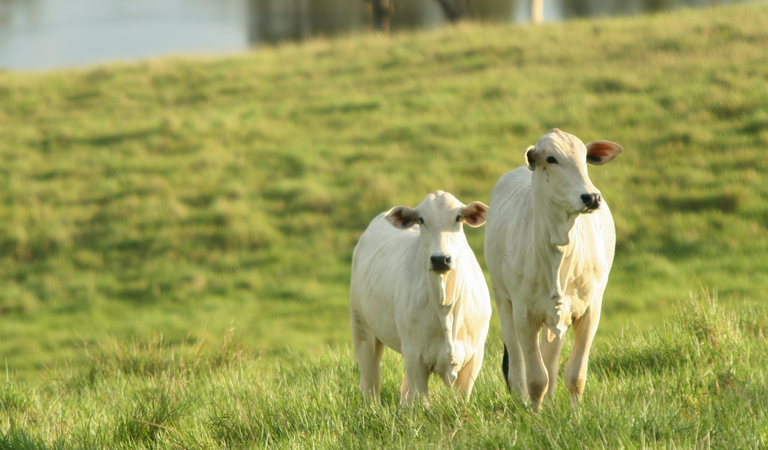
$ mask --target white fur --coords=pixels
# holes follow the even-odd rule
[[[405,365],[405,374],[401,389],[401,404],[410,404],[417,396],[428,398],[428,380],[430,373],[437,373],[448,387],[455,384],[468,398],[482,363],[484,347],[491,314],[490,295],[481,269],[463,233],[463,222],[478,227],[485,222],[486,206],[478,202],[465,206],[448,193],[440,191],[427,196],[417,208],[397,207],[376,217],[361,236],[353,254],[350,299],[351,328],[360,371],[360,388],[365,398],[380,402],[380,365],[384,344],[402,354]],[[432,255],[451,256],[452,268],[444,273],[436,273],[429,259]],[[423,217],[424,225],[415,226],[406,219],[415,220]]]
[[[546,391],[549,398],[554,394],[564,333],[572,323],[574,328],[574,345],[565,370],[565,382],[573,405],[581,399],[586,379],[589,350],[598,325],[603,293],[606,287],[614,255],[615,237],[614,224],[608,206],[603,200],[597,210],[588,210],[582,198],[582,194],[599,194],[587,175],[587,154],[593,164],[604,164],[621,152],[621,146],[605,141],[596,141],[586,146],[574,136],[555,129],[542,137],[537,144],[526,151],[527,167],[523,166],[504,175],[493,189],[488,216],[485,243],[485,258],[490,273],[505,344],[509,357],[508,385],[511,391],[531,399],[532,408],[537,411]],[[545,329],[538,346],[537,337],[543,325]],[[547,162],[551,156],[556,162]]]

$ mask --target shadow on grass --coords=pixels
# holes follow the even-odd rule
[[[123,142],[135,140],[144,141],[150,137],[158,134],[161,132],[160,128],[155,127],[147,129],[106,134],[92,137],[73,137],[67,133],[57,133],[47,134],[39,141],[39,147],[44,151],[63,148],[70,145],[86,145],[94,147],[101,147],[117,145]]]
[[[657,200],[659,207],[669,211],[694,212],[699,212],[709,210],[719,210],[725,213],[731,213],[737,211],[742,201],[742,196],[737,193],[729,192],[715,193],[717,194],[694,196],[688,195],[684,197],[679,197],[662,195]]]
[[[0,433],[0,449],[7,450],[41,450],[64,449],[63,445],[55,443],[49,446],[45,443],[44,439],[30,436],[25,431],[12,426],[11,429],[6,433]]]
[[[682,344],[673,344],[663,343],[658,346],[650,346],[643,348],[624,348],[620,353],[594,354],[591,359],[590,370],[602,377],[611,377],[623,374],[639,375],[646,372],[657,373],[664,373],[669,369],[681,366],[685,361],[684,355],[686,350]]]

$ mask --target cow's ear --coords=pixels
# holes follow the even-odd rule
[[[534,171],[536,167],[536,162],[538,158],[538,153],[535,149],[535,146],[530,146],[526,149],[525,154],[526,164],[529,170]]]
[[[602,165],[607,163],[620,154],[623,150],[621,146],[613,142],[602,140],[594,141],[586,145],[587,151],[587,162],[592,165]]]
[[[488,206],[480,202],[472,202],[464,207],[462,211],[462,218],[467,224],[473,227],[478,227],[485,224],[488,210]]]
[[[411,208],[404,206],[397,206],[391,210],[384,218],[393,226],[400,229],[410,229],[417,223],[419,216],[418,212]]]

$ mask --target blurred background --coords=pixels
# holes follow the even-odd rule
[[[29,70],[85,65],[102,62],[183,53],[213,53],[237,51],[285,40],[301,40],[313,37],[358,33],[374,29],[389,31],[436,28],[450,22],[467,18],[475,20],[525,23],[532,19],[531,0],[162,0],[0,0],[0,69]],[[539,21],[559,21],[579,17],[627,15],[668,10],[685,6],[699,6],[739,2],[739,0],[532,0],[540,2]]]

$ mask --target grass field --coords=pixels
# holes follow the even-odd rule
[[[41,73],[0,72],[0,284],[0,350],[6,369],[6,392],[18,383],[40,396],[33,383],[94,364],[85,350],[112,341],[121,349],[130,342],[163,342],[169,349],[191,346],[208,353],[221,346],[229,328],[246,351],[290,365],[287,355],[307,355],[352,372],[347,317],[349,264],[356,239],[376,213],[398,204],[416,205],[430,191],[446,189],[464,202],[488,201],[493,184],[502,174],[522,164],[524,148],[554,126],[586,140],[607,139],[620,143],[626,151],[609,165],[592,168],[590,176],[611,206],[617,229],[617,254],[605,298],[598,341],[637,335],[671,314],[689,291],[716,290],[721,305],[733,311],[764,305],[768,281],[768,6],[744,5],[627,19],[580,21],[534,27],[466,24],[434,32],[315,41],[222,58],[174,58]],[[482,266],[483,228],[466,232]],[[71,412],[50,397],[34,397],[45,406]],[[501,339],[494,316],[489,342]]]
[[[234,448],[481,448],[560,449],[617,448],[640,449],[760,449],[768,447],[768,392],[766,340],[768,317],[765,309],[727,313],[706,296],[671,306],[667,319],[646,331],[603,338],[596,344],[583,404],[572,410],[563,385],[538,416],[507,393],[500,374],[501,340],[489,342],[485,367],[478,379],[471,399],[466,403],[434,378],[431,384],[432,402],[408,408],[398,407],[403,364],[393,352],[384,353],[381,407],[365,406],[357,389],[357,368],[350,350],[325,348],[320,354],[302,357],[287,351],[276,357],[260,357],[230,339],[208,351],[195,344],[170,346],[158,338],[138,343],[105,342],[89,348],[86,364],[76,369],[66,369],[33,386],[13,381],[0,385],[0,448],[11,450],[73,449]]]

